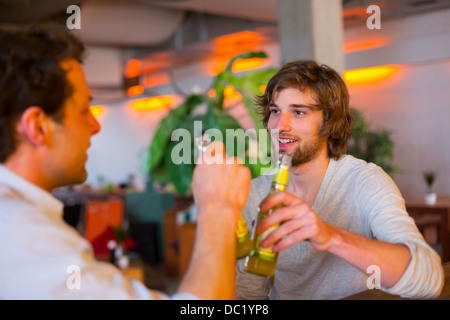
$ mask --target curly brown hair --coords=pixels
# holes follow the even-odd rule
[[[349,106],[349,94],[345,83],[340,75],[333,69],[326,65],[320,65],[316,62],[311,60],[298,60],[284,65],[270,80],[262,96],[258,96],[256,101],[259,107],[259,112],[263,117],[263,124],[267,129],[267,125],[270,115],[269,105],[273,102],[275,94],[287,88],[294,88],[301,91],[310,90],[316,102],[315,108],[323,111],[323,124],[320,133],[321,137],[328,137],[328,154],[330,158],[337,159],[346,152],[347,144],[350,137],[354,122]]]
[[[59,65],[61,61],[68,59],[75,59],[81,63],[84,50],[84,45],[63,26],[48,24],[8,30],[0,30],[0,159],[0,163],[4,163],[7,159],[17,149],[17,140],[15,127],[17,122],[24,111],[31,106],[39,106],[56,121],[62,121],[64,116],[63,107],[64,103],[72,94],[72,88],[66,78],[66,73]]]

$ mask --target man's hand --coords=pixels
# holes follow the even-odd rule
[[[194,197],[199,208],[212,207],[222,208],[222,210],[231,209],[237,214],[236,219],[246,202],[249,193],[251,176],[249,169],[241,164],[241,160],[237,158],[230,158],[226,156],[223,143],[219,142],[213,142],[203,154],[201,163],[197,164],[194,172],[192,184]]]
[[[268,247],[274,244],[273,251],[280,251],[289,247],[296,243],[306,240],[309,240],[315,249],[320,250],[328,250],[332,244],[333,236],[335,233],[336,229],[322,221],[312,209],[302,200],[285,191],[280,191],[264,200],[260,206],[260,210],[265,211],[269,210],[276,205],[281,204],[285,206],[276,210],[261,221],[256,230],[257,233],[262,233],[271,226],[281,223],[279,227],[268,235],[262,242],[262,246]]]
[[[198,215],[196,231],[196,238],[189,268],[179,288],[179,292],[189,292],[202,299],[234,299],[235,295],[236,239],[236,223],[242,209],[246,202],[249,193],[251,176],[249,169],[243,166],[238,159],[226,157],[223,144],[218,141],[209,146],[202,156],[201,162],[196,164],[192,184],[194,197],[198,206]]]

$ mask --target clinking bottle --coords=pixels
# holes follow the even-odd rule
[[[253,247],[253,242],[251,236],[250,231],[248,227],[243,213],[241,212],[237,222],[236,229],[236,258],[241,259],[245,257],[252,251]],[[197,146],[198,156],[205,152],[208,146],[211,142],[210,138],[206,134],[201,137],[197,137],[195,140],[196,148]]]
[[[273,226],[261,234],[256,234],[255,231],[256,227],[260,221],[277,209],[284,205],[278,205],[267,211],[259,211],[252,232],[252,239],[254,243],[254,248],[244,261],[244,267],[245,271],[251,273],[269,277],[273,276],[274,274],[278,256],[278,252],[273,252],[272,247],[264,248],[260,246],[261,241],[270,233],[276,229],[279,225]],[[276,171],[267,197],[279,191],[285,190],[288,181],[289,169],[291,162],[291,157],[282,153],[279,159]]]
[[[243,213],[241,212],[239,218],[237,222],[236,231],[236,258],[241,259],[249,255],[253,248],[253,242]]]

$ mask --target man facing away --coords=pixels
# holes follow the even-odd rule
[[[258,101],[263,117],[263,123],[269,131],[279,132],[275,142],[280,152],[291,155],[292,161],[287,188],[261,203],[268,192],[274,173],[261,176],[252,181],[250,195],[244,211],[249,226],[255,220],[258,210],[267,211],[275,205],[282,204],[286,207],[274,211],[257,226],[256,233],[262,233],[274,224],[282,223],[280,227],[268,235],[261,244],[274,249],[279,255],[272,287],[270,279],[243,272],[244,260],[238,263],[237,282],[237,297],[243,299],[338,299],[367,289],[368,276],[378,269],[381,289],[389,293],[407,297],[426,298],[439,295],[443,285],[443,270],[439,256],[425,241],[406,211],[404,201],[395,183],[380,167],[344,154],[353,124],[349,108],[349,95],[343,79],[332,69],[312,61],[297,61],[286,64],[269,82],[264,93]]]
[[[250,181],[250,170],[232,161],[224,161],[224,146],[216,142],[205,156],[212,158],[205,162],[215,165],[198,164],[194,173],[193,184],[194,196],[199,208],[196,240],[190,266],[176,293],[171,297],[161,292],[147,289],[142,283],[123,276],[120,271],[110,264],[95,260],[90,244],[62,220],[63,204],[50,194],[52,188],[84,182],[87,176],[85,165],[91,137],[100,131],[100,126],[89,110],[91,96],[80,64],[84,46],[64,29],[38,27],[20,31],[0,31],[0,244],[0,299],[233,299],[235,292],[235,225],[239,214],[247,198]],[[69,275],[66,271],[76,265],[80,271],[80,288],[71,288],[67,283]]]

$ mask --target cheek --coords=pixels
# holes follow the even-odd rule
[[[277,123],[273,116],[270,116],[267,123],[267,129],[274,129],[276,127],[276,123]]]

